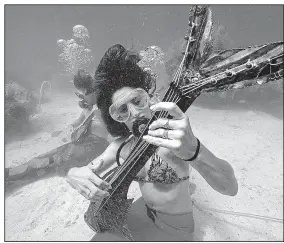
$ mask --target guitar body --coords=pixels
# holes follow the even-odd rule
[[[127,194],[131,183],[138,173],[143,167],[148,160],[156,150],[157,148],[156,146],[150,145],[143,154],[143,162],[139,163],[138,161],[134,167],[130,164],[128,168],[121,174],[119,176],[111,186],[116,189],[115,191],[108,200],[104,200],[101,202],[91,202],[88,209],[85,214],[85,220],[88,225],[96,232],[112,231],[116,231],[122,233],[127,239],[132,240],[131,234],[127,227],[127,216],[132,204],[133,199],[127,199]],[[107,181],[110,181],[115,174],[115,173],[120,167],[116,167],[113,172],[109,175],[102,178]],[[99,209],[102,204],[104,206],[100,209]],[[119,182],[123,181],[123,183]]]
[[[85,221],[90,227],[92,229],[96,232],[114,231],[122,233],[127,239],[132,240],[131,235],[127,227],[127,216],[132,205],[133,199],[127,199],[127,194],[130,184],[123,184],[123,186],[116,192],[107,201],[102,208],[98,212],[98,209],[105,200],[101,202],[91,202],[84,216],[85,217]]]

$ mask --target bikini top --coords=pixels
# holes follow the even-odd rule
[[[148,179],[144,179],[146,178],[140,176],[136,176],[134,180],[140,182],[158,183],[167,184],[171,184],[179,182],[185,180],[189,179],[189,176],[179,177],[175,170],[171,167],[170,167],[168,163],[161,158],[159,157],[157,153],[154,153],[151,158],[152,162],[149,169],[147,173]],[[120,165],[119,160],[119,156],[122,149],[124,145],[130,141],[130,139],[127,139],[126,141],[122,143],[117,152],[116,158],[118,165]]]

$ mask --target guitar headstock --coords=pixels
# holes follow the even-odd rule
[[[213,91],[236,88],[241,88],[253,85],[258,85],[275,80],[280,80],[283,76],[283,42],[276,42],[257,46],[223,51],[206,61],[201,67],[200,72],[202,76],[211,79],[211,81],[206,87],[206,91]]]
[[[208,6],[202,5],[196,5],[191,7],[189,11],[188,26],[187,33],[184,38],[187,42],[186,48],[182,54],[185,56],[184,64],[184,68],[187,69],[191,66],[195,69],[199,69],[198,68],[201,62],[207,59],[211,51],[211,42],[212,36],[211,38],[212,28],[212,14],[211,10]]]
[[[276,43],[273,43],[240,49],[224,51],[211,58],[203,65],[205,67],[200,69],[200,78],[193,79],[184,75],[183,78],[187,80],[188,84],[182,87],[182,91],[183,95],[189,97],[196,93],[205,91],[207,92],[218,91],[236,88],[242,88],[254,85],[258,85],[283,78],[283,42]]]
[[[196,81],[196,80],[200,79],[199,68],[201,64],[207,59],[211,52],[212,44],[211,42],[212,38],[212,14],[211,10],[209,6],[201,5],[193,5],[189,10],[188,26],[186,34],[184,38],[186,41],[186,45],[185,50],[181,53],[183,54],[183,58],[180,65],[180,77],[178,83],[181,88],[184,86]]]
[[[196,88],[194,93],[193,91],[189,96],[181,98],[183,91],[183,87],[192,83],[193,83],[201,77],[198,72],[200,64],[207,59],[210,53],[212,26],[212,14],[210,9],[208,6],[200,5],[196,5],[191,7],[189,11],[188,26],[187,32],[185,36],[186,44],[186,49],[182,52],[183,56],[179,66],[176,72],[172,81],[170,90],[173,90],[180,99],[178,103],[179,107],[184,111],[190,106],[195,99],[200,93]],[[163,100],[167,102],[170,98],[171,91],[168,91],[165,96]]]

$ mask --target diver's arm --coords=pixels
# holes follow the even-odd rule
[[[189,164],[200,173],[203,178],[208,182],[210,186],[220,193],[233,196],[237,194],[238,186],[234,173],[234,171],[230,164],[226,161],[218,158],[212,153],[201,143],[200,146],[199,153],[198,150],[198,141],[194,135],[192,130],[188,116],[174,103],[168,102],[160,102],[151,106],[152,112],[161,111],[168,111],[173,118],[170,119],[160,118],[153,122],[149,127],[148,134],[142,137],[144,140],[155,145],[167,148],[171,151],[178,157],[182,159]],[[198,155],[196,159],[194,156],[198,151]]]
[[[123,139],[117,139],[110,144],[102,154],[93,160],[87,165],[82,167],[74,167],[69,170],[68,173],[67,177],[70,176],[81,168],[86,168],[90,170],[94,170],[95,167],[96,169],[96,174],[100,176],[110,168],[116,163],[116,154],[118,149],[120,145],[123,141]]]
[[[87,199],[90,200],[98,200],[98,197],[102,198],[108,195],[108,190],[111,185],[107,182],[102,179],[102,173],[115,164],[116,152],[119,146],[120,141],[116,140],[109,145],[109,146],[100,156],[95,159],[89,164],[85,166],[79,167],[74,167],[69,170],[67,176],[67,182],[75,189]]]
[[[225,195],[235,196],[238,191],[238,184],[234,174],[234,171],[231,165],[226,161],[218,158],[211,152],[202,144],[200,144],[200,150],[198,155],[196,159],[192,161],[187,161],[191,166],[198,171],[201,176],[205,179],[212,188],[221,193]]]

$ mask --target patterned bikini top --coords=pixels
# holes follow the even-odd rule
[[[154,153],[152,157],[152,162],[149,169],[147,173],[148,177],[148,180],[143,177],[138,176],[133,180],[137,181],[144,182],[156,183],[171,184],[179,182],[185,180],[189,179],[189,176],[179,177],[174,169],[169,166],[167,162],[166,162],[157,155],[157,153]]]
[[[185,180],[189,179],[189,176],[179,177],[174,169],[169,166],[168,163],[163,160],[159,157],[157,153],[154,153],[152,157],[151,156],[152,162],[149,169],[147,173],[148,177],[148,179],[143,178],[145,177],[136,176],[134,180],[136,181],[143,182],[158,183],[167,184],[171,184],[179,182]],[[131,135],[128,139],[121,144],[117,152],[116,157],[117,164],[120,165],[119,159],[120,157],[120,153],[123,147],[131,140]]]

